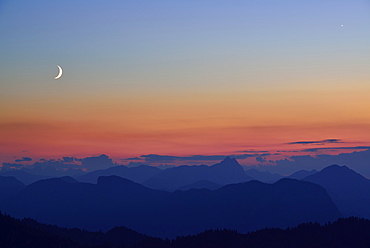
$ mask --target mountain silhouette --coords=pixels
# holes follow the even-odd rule
[[[248,181],[254,179],[246,175],[242,167],[235,158],[226,157],[222,162],[215,164],[211,166],[202,165],[198,166],[180,166],[166,169],[162,171],[153,177],[143,183],[146,186],[155,189],[163,189],[174,190],[186,185],[192,184],[199,181],[205,180],[210,181],[217,184],[223,185]]]
[[[168,248],[202,248],[206,247],[219,248],[275,248],[295,248],[299,247],[310,248],[342,248],[365,247],[370,247],[369,230],[370,232],[370,220],[357,218],[353,218],[339,219],[334,222],[323,225],[316,223],[303,223],[293,228],[283,230],[275,228],[264,229],[254,232],[246,234],[242,234],[232,230],[210,230],[191,236],[177,238],[169,244],[164,242],[160,245],[143,241],[136,247],[151,248],[157,247]]]
[[[111,248],[132,247],[146,239],[156,240],[154,239],[127,228],[123,227],[115,227],[106,232],[88,232],[88,231],[75,228],[63,228],[53,225],[41,224],[33,219],[27,218],[20,220],[11,217],[0,212],[0,229],[2,230],[0,233],[0,247],[8,247],[19,248],[23,247],[32,248],[63,248],[89,248]]]
[[[176,230],[182,235],[199,232],[206,229],[225,228],[246,232],[267,227],[284,227],[296,225],[298,223],[308,221],[317,221],[321,222],[337,218],[339,213],[336,207],[323,188],[314,184],[303,184],[300,181],[287,179],[283,179],[274,184],[268,184],[257,181],[251,181],[244,183],[227,185],[217,190],[212,191],[204,189],[199,190],[195,189],[184,191],[177,191],[172,194],[170,199],[163,208],[165,213],[170,216],[174,222],[179,224],[174,227],[173,223],[165,229],[173,231]],[[163,226],[168,225],[163,222]],[[166,233],[166,235],[171,235],[171,233]]]
[[[62,176],[64,177],[60,177],[58,178],[68,183],[78,183],[78,181],[70,176]]]
[[[79,227],[91,230],[107,230],[115,226],[120,226],[124,224],[128,226],[143,225],[144,221],[147,216],[146,211],[151,204],[155,203],[170,193],[167,192],[154,190],[145,187],[132,181],[116,176],[99,177],[97,184],[68,182],[60,178],[44,179],[29,185],[10,200],[1,204],[1,209],[17,218],[30,217],[44,223],[55,224],[64,227]]]
[[[179,188],[178,190],[182,190],[183,191],[191,189],[205,189],[214,190],[219,188],[223,186],[218,184],[217,184],[213,182],[205,180],[201,180],[191,184],[185,185]]]
[[[21,190],[25,188],[25,185],[14,177],[6,176],[0,176],[0,200],[3,200],[11,196],[13,196],[20,192]]]
[[[7,171],[0,171],[0,176],[10,176],[14,177],[18,180],[22,182],[23,184],[28,185],[42,179],[49,178],[46,176],[38,175],[29,173],[22,170],[9,170]]]
[[[279,174],[275,173],[271,173],[267,171],[265,171],[263,172],[253,168],[245,171],[246,174],[252,178],[262,182],[271,183],[275,182],[283,178],[283,176]]]
[[[256,181],[228,185],[216,190],[200,189],[193,189],[185,191],[176,191],[172,193],[151,189],[129,180],[115,176],[99,177],[97,184],[69,182],[59,178],[41,180],[26,187],[8,201],[2,203],[1,209],[18,218],[30,217],[44,223],[55,224],[64,227],[77,227],[89,230],[108,230],[115,226],[124,226],[142,233],[162,237],[174,237],[178,235],[194,234],[208,229],[219,228],[228,228],[245,232],[267,227],[284,227],[297,225],[302,222],[315,221],[323,222],[337,218],[339,213],[335,205],[322,187],[312,183],[290,179],[283,179],[273,184],[267,184]]]
[[[314,174],[318,172],[318,171],[314,169],[314,170],[309,171],[305,170],[300,170],[286,177],[289,178],[296,179],[300,180],[306,177]]]
[[[352,215],[370,218],[370,180],[366,178],[345,166],[331,165],[317,173],[306,177],[301,180],[303,180],[319,184],[325,188],[341,212],[345,215]]]
[[[115,166],[107,169],[94,171],[75,178],[79,181],[90,183],[96,183],[98,178],[101,176],[109,176],[114,175],[119,176],[123,178],[126,178],[135,182],[141,183],[161,172],[161,169],[152,166],[142,165],[135,167],[131,167],[129,168],[125,166],[121,165],[119,166]]]
[[[5,247],[20,248],[22,247],[33,248],[82,248],[84,247],[71,240],[55,235],[51,234],[46,231],[35,228],[19,220],[13,218],[7,215],[0,213],[0,247]]]
[[[297,226],[285,230],[277,228],[267,228],[246,234],[231,230],[224,229],[220,230],[208,230],[194,235],[178,237],[171,241],[158,238],[153,238],[124,227],[116,227],[106,232],[91,232],[75,228],[63,228],[53,225],[42,224],[30,218],[19,220],[0,213],[0,247],[25,248],[107,248],[186,248],[190,247],[195,248],[202,248],[206,247],[219,248],[224,248],[228,247],[237,248],[294,248],[298,247],[313,248],[337,248],[370,247],[369,233],[370,229],[370,220],[357,218],[353,217],[344,219],[342,218],[330,223],[323,225],[316,223],[302,223]]]

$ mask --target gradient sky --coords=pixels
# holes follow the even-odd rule
[[[235,154],[239,151],[296,151],[318,146],[339,147],[333,143],[287,144],[298,141],[319,141],[327,139],[340,139],[342,146],[370,146],[370,2],[366,0],[312,0],[308,1],[286,0],[255,0],[250,1],[188,0],[184,1],[162,0],[109,0],[105,1],[89,0],[42,1],[2,0],[0,7],[0,162],[8,162],[20,157],[50,158],[64,156],[86,156],[105,153],[116,159],[140,156],[144,154],[156,154],[177,156]],[[63,66],[64,74],[59,80],[53,80],[57,73],[57,65]]]

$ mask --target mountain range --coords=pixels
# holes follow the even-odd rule
[[[271,173],[267,171],[260,171],[254,168],[252,169],[245,170],[245,173],[249,176],[259,181],[269,183],[273,183],[285,177],[277,173]]]
[[[183,186],[195,183],[204,180],[213,182],[220,185],[224,185],[233,183],[237,183],[249,181],[255,179],[245,174],[245,173],[241,165],[237,162],[235,158],[226,157],[222,162],[215,164],[211,166],[202,165],[198,166],[180,166],[167,169],[162,171],[153,177],[144,182],[143,181],[143,185],[155,189],[171,190],[175,190]]]
[[[149,235],[164,237],[193,234],[212,228],[228,228],[245,232],[267,227],[286,227],[309,221],[322,222],[335,219],[341,216],[356,216],[370,218],[370,181],[347,167],[335,165],[329,166],[320,171],[300,171],[277,181],[280,175],[252,170],[248,172],[262,181],[256,181],[245,172],[242,167],[235,159],[228,157],[219,163],[212,166],[181,166],[163,170],[145,165],[130,168],[123,166],[116,166],[103,170],[96,171],[72,178],[68,176],[38,180],[28,185],[16,178],[16,176],[30,182],[40,176],[21,171],[10,171],[0,176],[0,209],[18,218],[31,217],[42,222],[67,227],[78,227],[90,230],[108,230],[113,227],[122,225]],[[268,180],[277,182],[271,183],[260,182]],[[295,177],[302,180],[293,179],[288,177]]]
[[[14,177],[6,176],[0,176],[0,200],[5,200],[9,197],[15,195],[25,188],[25,185]]]
[[[300,180],[306,177],[314,174],[318,172],[317,170],[313,170],[309,171],[305,170],[300,170],[286,177],[294,179],[296,179]]]
[[[28,186],[11,198],[1,203],[2,210],[18,218],[30,217],[42,222],[67,227],[77,227],[89,230],[107,230],[115,226],[123,225],[145,234],[162,237],[172,237],[191,234],[214,228],[228,228],[245,232],[265,227],[286,227],[309,221],[323,222],[336,219],[341,215],[324,189],[316,184],[290,179],[283,179],[273,184],[268,184],[257,181],[228,185],[216,190],[200,189],[193,189],[185,191],[176,191],[172,193],[164,191],[151,189],[126,179],[116,176],[101,176],[96,184],[69,182],[64,179],[58,178],[41,180]]]
[[[358,216],[368,218],[370,218],[370,180],[366,178],[345,166],[332,165],[325,168],[319,172],[301,179],[303,180],[318,184],[325,188],[332,199],[340,211],[346,216]]]
[[[48,178],[49,177],[30,173],[29,173],[23,170],[9,170],[7,171],[0,171],[0,176],[10,176],[15,178],[19,181],[26,185],[28,185],[35,182],[39,180]]]
[[[114,175],[129,179],[135,182],[142,183],[156,175],[162,171],[162,170],[152,166],[141,165],[136,167],[116,166],[103,170],[97,170],[86,174],[81,176],[76,177],[77,180],[81,182],[96,183],[98,178],[101,176],[109,176]]]

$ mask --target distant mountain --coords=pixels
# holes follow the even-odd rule
[[[293,226],[299,223],[309,221],[316,221],[323,222],[328,220],[337,218],[339,213],[335,205],[322,187],[314,184],[305,184],[299,181],[290,179],[283,179],[274,184],[267,184],[257,181],[228,185],[213,191],[203,189],[199,190],[177,191],[173,193],[163,210],[171,219],[181,227],[178,234],[186,234],[199,232],[206,229],[225,228],[246,232],[267,227],[282,227]],[[167,227],[166,229],[174,228],[173,223],[170,225],[162,222],[163,227]],[[171,236],[172,233],[165,233]]]
[[[26,172],[22,170],[9,170],[7,171],[0,171],[0,176],[10,176],[14,177],[26,185],[28,185],[35,182],[39,180],[48,178],[48,177],[40,175],[33,174]]]
[[[303,180],[319,184],[325,188],[341,212],[346,215],[352,215],[370,218],[370,180],[366,178],[345,166],[332,165],[332,166],[327,167],[315,174],[306,177],[301,180]]]
[[[179,188],[174,188],[173,183],[171,180],[169,180],[161,178],[153,177],[154,178],[150,178],[141,184],[149,188],[157,190],[161,190],[171,192],[175,191]]]
[[[20,192],[21,190],[25,188],[25,185],[14,177],[10,177],[0,176],[0,200],[3,200],[11,196],[13,196]]]
[[[253,169],[246,170],[245,173],[250,177],[262,182],[268,183],[272,183],[277,181],[283,178],[284,176],[281,175],[276,173],[271,173],[267,171],[263,172],[253,168]]]
[[[245,232],[267,227],[284,227],[297,225],[302,222],[315,221],[322,222],[335,219],[339,216],[338,210],[322,187],[312,183],[288,179],[283,179],[274,184],[267,184],[256,181],[244,183],[228,185],[213,191],[205,189],[196,189],[185,191],[176,191],[172,193],[150,189],[129,180],[115,176],[99,177],[97,184],[69,182],[58,178],[41,180],[28,186],[20,192],[12,199],[1,204],[1,209],[19,218],[30,217],[44,223],[54,224],[64,227],[77,227],[89,230],[107,230],[115,226],[124,226],[149,235],[164,237],[174,237],[178,235],[187,235],[213,228],[228,228]]]
[[[163,189],[174,190],[186,185],[192,184],[199,181],[205,180],[213,182],[217,184],[224,185],[234,183],[244,182],[249,181],[254,179],[246,175],[241,165],[237,162],[235,158],[226,157],[223,161],[217,164],[210,166],[203,165],[197,166],[187,166],[185,165],[167,169],[162,171],[153,177],[143,183],[146,186],[155,189]]]
[[[191,184],[185,185],[177,189],[183,191],[191,189],[206,189],[213,190],[218,189],[222,187],[222,185],[214,183],[214,182],[209,181],[205,180],[201,180]]]
[[[0,204],[1,209],[17,218],[30,217],[44,223],[55,224],[64,227],[78,227],[91,230],[108,230],[115,226],[120,226],[124,225],[130,227],[143,226],[148,215],[145,213],[147,209],[155,208],[154,203],[161,200],[169,194],[168,192],[152,190],[129,180],[116,176],[109,176],[105,177],[99,177],[97,184],[83,183],[72,183],[59,178],[46,179],[38,181],[28,186],[17,194],[12,200]]]
[[[142,165],[128,168],[128,167],[122,165],[118,166],[111,167],[107,169],[94,171],[78,177],[75,177],[78,181],[90,183],[96,183],[98,178],[101,176],[109,176],[114,175],[131,180],[135,182],[141,183],[156,175],[162,171],[162,170],[152,166]]]
[[[300,170],[286,177],[289,178],[296,179],[300,180],[306,177],[314,174],[318,172],[318,171],[314,169],[310,171],[304,170]]]
[[[64,177],[60,177],[58,178],[68,183],[76,183],[80,182],[75,179],[69,176],[62,176]]]

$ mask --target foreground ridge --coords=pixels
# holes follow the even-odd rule
[[[224,248],[228,247],[239,248],[273,248],[284,247],[331,248],[370,247],[370,220],[356,217],[345,218],[341,218],[334,222],[329,222],[323,225],[316,223],[305,223],[293,228],[282,229],[276,228],[268,228],[246,234],[242,234],[236,231],[230,230],[209,230],[195,235],[179,237],[173,240],[166,240],[158,238],[153,238],[123,227],[116,227],[105,233],[101,232],[89,232],[75,228],[71,229],[48,225],[41,224],[31,219],[18,220],[7,215],[0,213],[0,246],[17,248],[24,247],[32,248],[37,247],[41,248],[46,247],[63,247],[82,248],[94,247],[117,248],[121,247],[132,248],[153,248],[157,247],[168,248],[202,247],[217,248]]]

